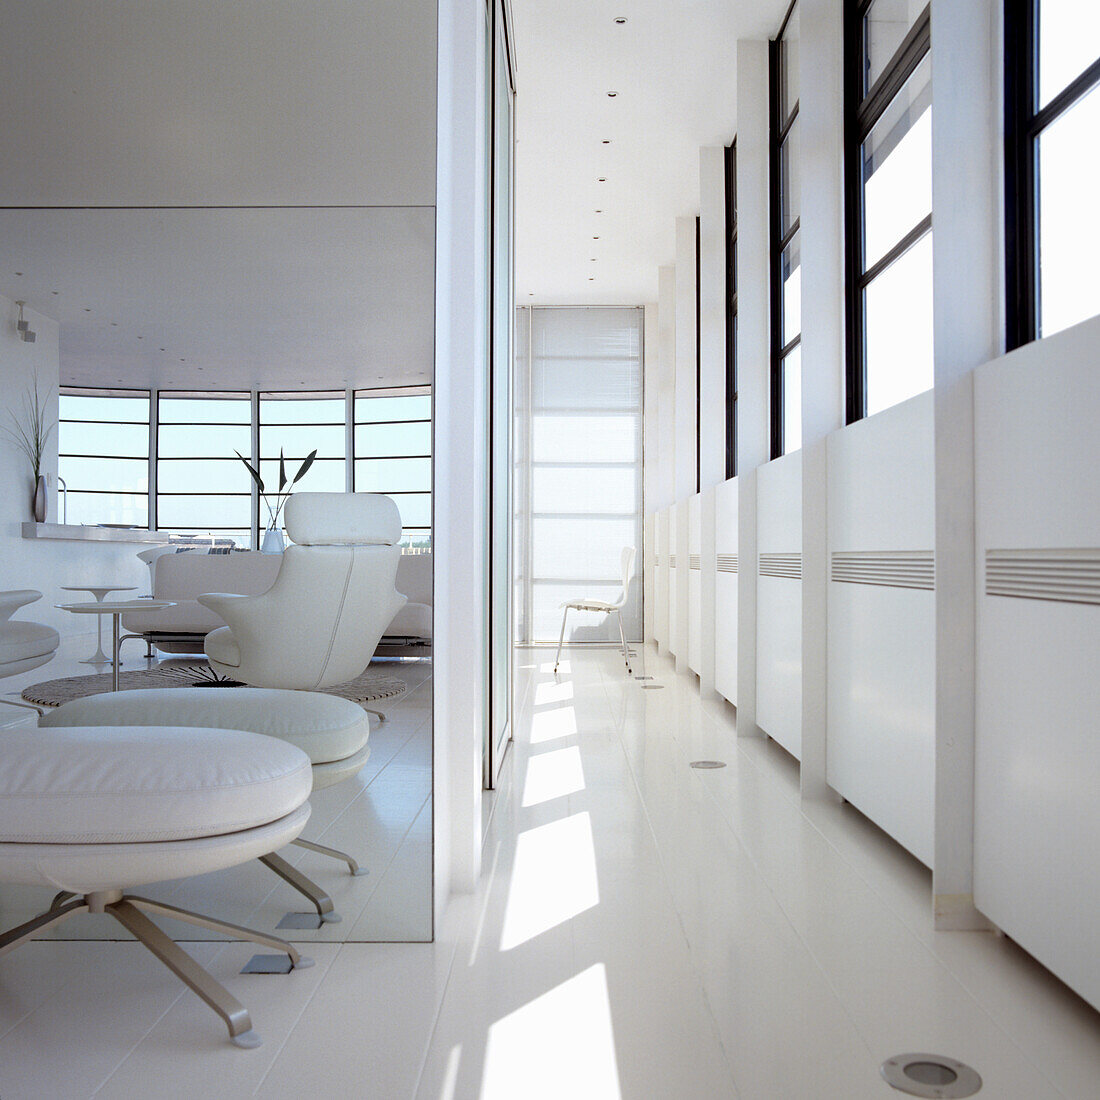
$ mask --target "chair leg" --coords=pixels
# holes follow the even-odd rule
[[[70,900],[80,896],[72,892],[62,890],[57,893],[52,900],[49,908],[50,912],[56,909]]]
[[[309,850],[347,863],[350,874],[357,877],[369,874],[369,870],[360,867],[356,860],[349,853],[298,837],[290,843]]]
[[[152,899],[126,894],[120,901],[106,907],[109,912],[115,905],[128,904],[146,911],[169,917],[238,939],[246,939],[284,952],[290,957],[293,968],[304,969],[313,965],[313,959],[301,956],[293,944],[278,937],[258,930],[224,921]]]
[[[629,652],[625,640],[625,636],[623,629],[620,610],[615,610],[620,636],[622,648],[622,653],[628,674],[632,674],[629,658]]]
[[[23,709],[32,710],[40,717],[45,716],[45,710],[41,706],[21,700],[16,700],[9,698],[2,698],[0,702]]]
[[[563,643],[569,606],[567,604],[563,611],[563,618],[555,662],[554,669],[554,673],[557,673]]]
[[[375,709],[363,706],[363,708],[367,713],[375,715],[379,720],[379,724],[383,724],[386,720],[386,717],[384,713]]]
[[[326,923],[338,923],[342,918],[334,910],[334,904],[330,896],[316,883],[275,853],[259,857],[261,862],[301,894],[310,900],[315,907],[321,920]]]
[[[0,935],[0,957],[13,950],[39,933],[75,915],[88,910],[88,903],[82,898],[78,898],[59,907],[54,907],[19,926]]]
[[[251,1048],[259,1046],[262,1039],[254,1032],[249,1011],[227,991],[217,980],[140,911],[134,903],[142,899],[124,899],[105,906],[107,911],[223,1019],[228,1028],[231,1041],[237,1046]]]

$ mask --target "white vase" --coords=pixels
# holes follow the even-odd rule
[[[261,552],[271,554],[280,554],[284,551],[285,545],[284,535],[281,528],[267,528],[264,533],[261,545]]]

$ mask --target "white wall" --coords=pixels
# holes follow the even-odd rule
[[[735,707],[738,703],[738,641],[739,619],[738,596],[738,536],[740,479],[734,478],[719,485],[715,491],[715,548],[716,558],[714,629],[715,637],[714,665],[715,689]]]
[[[928,866],[932,866],[934,842],[935,688],[935,643],[933,453],[933,395],[928,392],[832,434],[828,440],[828,553],[831,567],[828,594],[827,782]]]
[[[687,580],[688,607],[687,622],[687,659],[690,670],[699,676],[702,659],[702,571],[701,567],[702,545],[702,497],[694,494],[687,502],[687,537],[689,558]]]
[[[1100,1009],[1100,765],[1097,717],[1100,712],[1100,478],[1100,379],[1096,367],[1100,317],[982,365],[975,373],[978,596],[978,671],[974,840],[974,896],[976,907],[1095,1006]],[[1014,563],[995,566],[986,555],[1013,552]],[[1021,595],[989,594],[998,576],[1004,589]]]
[[[29,462],[6,433],[0,435],[0,482],[5,488],[0,497],[0,589],[32,588],[43,592],[43,599],[17,613],[17,617],[50,624],[64,636],[89,634],[89,623],[82,617],[57,610],[54,604],[91,599],[87,594],[61,592],[60,585],[101,584],[135,585],[141,594],[149,591],[149,568],[135,557],[144,545],[22,539],[22,523],[33,519],[31,502],[34,488]],[[23,399],[37,376],[40,393],[49,394],[50,421],[56,423],[59,362],[59,331],[57,323],[28,309],[24,315],[37,335],[35,343],[23,343],[16,334],[17,306],[0,295],[0,423],[10,427],[13,413],[24,422]],[[58,436],[56,426],[51,434],[43,470],[51,480],[48,520],[59,523],[56,487]]]
[[[802,455],[797,450],[756,470],[757,578],[756,650],[757,654],[756,723],[796,758],[802,757],[802,583],[801,579]],[[776,567],[793,575],[766,575],[775,554],[783,557]]]

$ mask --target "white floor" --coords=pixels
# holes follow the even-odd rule
[[[449,1098],[603,1097],[801,1100],[900,1096],[878,1078],[878,1065],[892,1053],[926,1050],[956,1057],[979,1069],[989,1098],[1093,1098],[1100,1094],[1100,1018],[1005,938],[931,931],[928,873],[847,806],[799,807],[796,765],[770,742],[735,738],[730,707],[700,700],[695,685],[649,651],[646,664],[661,688],[647,690],[607,651],[572,653],[555,680],[547,651],[519,652],[517,741],[507,760],[487,837],[479,894],[454,906],[435,944],[309,944],[318,966],[283,977],[237,976],[253,949],[243,944],[199,943],[190,948],[249,1005],[266,1045],[246,1053],[226,1044],[217,1019],[134,943],[35,942],[0,961],[0,1097],[5,1099],[142,1096]],[[698,772],[687,765],[700,757],[724,760],[725,769]]]

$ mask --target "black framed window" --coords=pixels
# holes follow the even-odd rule
[[[1100,23],[1089,6],[1057,0],[1005,0],[1006,296],[1007,342],[1009,349],[1059,331],[1100,312],[1100,284],[1093,272],[1093,258],[1100,247],[1100,220],[1096,213],[1095,190],[1096,135],[1100,132]]]
[[[157,396],[156,459],[156,529],[190,535],[216,532],[244,546],[251,546],[253,521],[252,477],[236,456],[235,451],[252,461],[252,396],[250,392],[160,391]]]
[[[736,163],[736,139],[725,149],[726,241],[726,354],[725,377],[725,476],[727,480],[735,477],[737,472],[736,455],[737,389],[736,360],[737,348],[737,218]]]
[[[149,528],[150,394],[148,390],[60,387],[58,410],[58,472],[66,486],[65,520],[68,524],[85,525],[105,524]]]
[[[934,379],[932,297],[932,97],[930,43],[930,9],[914,0],[848,0],[846,12],[845,93],[846,129],[847,307],[848,318],[846,415],[849,423],[894,405],[932,387]]]
[[[416,547],[431,547],[432,431],[432,400],[430,387],[403,387],[399,388],[356,390],[354,396],[354,489],[358,492],[385,493],[396,502],[401,513],[404,543]]]
[[[798,74],[799,42],[799,12],[796,0],[788,10],[776,39],[770,43],[770,90],[771,140],[770,144],[771,226],[771,454],[774,458],[801,448],[801,348],[800,159]]]

